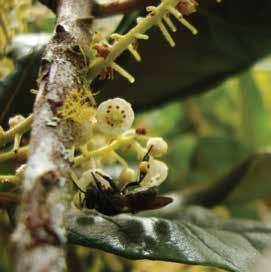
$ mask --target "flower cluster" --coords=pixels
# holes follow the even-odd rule
[[[84,147],[83,154],[75,159],[75,166],[80,166],[84,171],[79,180],[73,172],[73,176],[79,188],[84,188],[86,191],[89,186],[101,190],[110,191],[110,187],[115,186],[124,194],[131,192],[138,192],[155,188],[167,179],[168,171],[168,167],[160,158],[167,152],[168,146],[166,142],[160,137],[148,137],[145,133],[145,129],[133,129],[134,113],[130,104],[122,98],[114,98],[103,102],[97,107],[95,115],[92,116],[92,133],[91,139]],[[194,0],[162,0],[158,7],[150,6],[146,8],[147,16],[137,18],[137,25],[124,35],[114,33],[110,36],[110,40],[104,39],[99,33],[94,36],[91,46],[92,55],[96,56],[92,59],[89,73],[91,82],[97,75],[102,79],[114,79],[114,70],[132,83],[136,79],[114,61],[123,51],[128,50],[136,61],[140,62],[142,58],[137,50],[137,45],[139,40],[148,40],[149,36],[145,33],[154,26],[157,26],[160,30],[170,46],[174,47],[175,43],[167,29],[167,27],[174,33],[177,29],[171,17],[176,19],[194,34],[198,31],[182,15],[188,15],[196,11],[198,3]],[[123,148],[127,152],[133,152],[136,154],[137,162],[132,168],[127,162],[116,150]],[[111,175],[105,173],[107,168],[111,166],[121,165],[121,169],[117,174]],[[90,135],[90,131],[86,130],[86,134],[81,131],[81,135]]]
[[[95,113],[89,121],[92,131],[90,132],[88,128],[80,132],[88,136],[88,142],[84,142],[84,149],[79,148],[83,152],[74,159],[74,168],[72,176],[80,190],[85,191],[91,186],[96,186],[97,178],[99,181],[99,186],[106,190],[112,186],[117,188],[124,194],[129,194],[158,187],[162,182],[166,180],[168,173],[168,168],[166,164],[159,159],[166,154],[168,147],[167,143],[161,137],[151,137],[147,136],[144,129],[133,129],[134,117],[134,112],[130,103],[121,98],[109,99],[99,104],[95,111]],[[131,165],[120,154],[119,150],[126,155],[130,154],[134,154]]]
[[[137,50],[139,41],[149,39],[147,32],[153,27],[157,27],[171,47],[175,47],[175,42],[169,31],[176,33],[177,29],[174,20],[178,21],[193,34],[197,34],[197,29],[186,20],[185,16],[196,12],[198,4],[195,0],[162,0],[158,6],[147,6],[146,11],[146,16],[137,18],[136,25],[123,35],[113,33],[108,39],[103,37],[100,32],[95,34],[86,57],[89,61],[89,70],[86,75],[83,86],[78,90],[72,90],[61,102],[55,115],[46,120],[46,125],[54,129],[61,121],[73,129],[73,147],[67,150],[64,146],[61,150],[63,158],[72,162],[71,176],[80,192],[84,192],[88,208],[94,208],[106,214],[111,215],[126,211],[142,211],[141,199],[145,200],[147,208],[164,206],[171,202],[169,198],[157,196],[157,187],[166,180],[168,173],[168,166],[160,159],[166,154],[168,147],[167,143],[160,137],[151,137],[147,135],[146,128],[133,128],[135,115],[130,103],[121,98],[108,99],[98,105],[95,100],[94,95],[88,87],[98,75],[102,79],[113,79],[115,71],[132,83],[136,79],[119,65],[115,61],[125,50],[129,51],[136,61],[140,62],[142,58]],[[26,156],[28,149],[20,146],[22,134],[29,130],[32,122],[32,116],[25,118],[21,116],[16,116],[9,121],[10,130],[4,131],[0,126],[0,147],[6,144],[10,139],[14,139],[14,145],[12,150],[0,155],[0,161],[12,157]],[[114,209],[104,208],[111,205],[115,204]]]

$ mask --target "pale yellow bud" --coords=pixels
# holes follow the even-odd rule
[[[129,167],[125,168],[121,171],[121,172],[119,177],[120,187],[122,187],[127,184],[131,182],[134,182],[136,179],[136,172],[131,168],[127,168]]]
[[[167,151],[168,149],[168,145],[164,139],[160,137],[153,137],[155,138],[150,138],[147,143],[147,149],[150,150],[150,153],[148,153],[154,157],[160,157],[164,155]]]

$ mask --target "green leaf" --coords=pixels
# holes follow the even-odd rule
[[[255,155],[251,158],[251,162],[244,176],[238,181],[239,185],[233,192],[227,200],[227,203],[231,205],[241,204],[245,204],[249,201],[266,198],[271,196],[271,177],[270,173],[271,157],[271,151],[262,152]]]
[[[263,97],[251,73],[245,73],[240,77],[239,84],[239,89],[241,100],[242,118],[240,126],[241,128],[241,141],[249,147],[252,152],[267,145],[270,143],[270,135],[271,131],[268,124],[270,119],[269,114],[265,106]]]
[[[30,90],[36,86],[36,80],[38,72],[38,68],[41,56],[42,50],[33,50],[33,52],[27,56],[23,57],[17,61],[16,66],[13,72],[8,76],[0,82],[0,106],[1,110],[0,117],[0,121],[3,125],[3,120],[7,120],[7,117],[20,113],[25,114],[31,112],[34,99],[34,95],[30,93]]]
[[[142,259],[161,260],[177,262],[189,264],[195,264],[213,266],[237,272],[246,272],[250,271],[253,264],[264,248],[271,245],[271,226],[264,225],[253,221],[227,220],[222,219],[208,211],[201,208],[194,207],[181,211],[178,219],[169,220],[164,218],[144,217],[123,214],[118,216],[110,217],[89,211],[81,211],[71,212],[66,219],[66,224],[70,243],[101,249],[131,259]]]
[[[241,205],[247,205],[248,202],[251,202],[256,200],[265,199],[271,196],[271,178],[270,174],[271,156],[271,151],[264,151],[255,154],[242,161],[225,174],[211,182],[198,184],[187,188],[174,195],[174,197],[182,206],[186,205],[199,205],[207,207],[211,207],[223,203],[230,206]],[[179,209],[179,207],[174,207],[174,210]]]

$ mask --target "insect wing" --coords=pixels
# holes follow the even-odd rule
[[[132,194],[126,195],[129,200],[129,208],[131,212],[135,213],[140,211],[156,209],[163,207],[171,203],[173,200],[172,198],[168,197],[159,196],[158,193],[156,186],[147,190],[140,192],[139,192]]]

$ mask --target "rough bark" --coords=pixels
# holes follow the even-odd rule
[[[69,190],[69,176],[70,163],[68,150],[72,148],[73,136],[73,124],[63,121],[53,123],[52,119],[63,104],[70,91],[77,89],[83,84],[86,61],[82,50],[87,50],[91,36],[90,30],[91,16],[91,0],[59,0],[57,4],[57,22],[54,36],[45,51],[42,60],[38,82],[39,90],[34,107],[33,124],[31,136],[29,157],[23,187],[22,206],[17,228],[13,236],[17,255],[16,262],[16,271],[20,272],[43,271],[65,271],[65,265],[64,249],[65,241],[65,230],[63,224],[64,215],[69,206],[67,199],[67,194]]]

